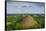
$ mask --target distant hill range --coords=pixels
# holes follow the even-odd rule
[[[35,15],[40,16],[40,15],[44,16],[46,14],[6,14],[6,16],[11,16],[22,15]]]

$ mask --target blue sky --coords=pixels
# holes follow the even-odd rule
[[[42,3],[30,3],[18,2],[8,2],[7,5],[7,14],[18,14],[16,13],[24,14],[22,13],[27,14],[44,14],[44,4]]]

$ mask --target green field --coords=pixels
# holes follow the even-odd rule
[[[7,22],[6,20],[7,24],[6,22],[7,30],[16,30],[29,29],[38,29],[46,27],[45,26],[45,18],[43,14],[43,16],[41,15],[16,15],[14,16],[6,16],[7,20],[6,18]]]

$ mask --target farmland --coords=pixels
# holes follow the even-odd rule
[[[16,14],[14,15],[8,15],[6,16],[6,20],[7,24],[6,22],[7,30],[16,30],[29,29],[38,29],[46,27],[44,26],[45,24],[45,19],[44,14]]]

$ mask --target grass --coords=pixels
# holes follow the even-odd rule
[[[44,24],[45,23],[45,20],[44,20],[45,19],[44,16],[32,16],[30,15],[34,19],[31,26],[27,28],[24,28],[27,27],[24,24],[21,23],[23,19],[23,17],[27,17],[27,16],[23,16],[23,15],[16,15],[16,16],[7,16],[7,23],[6,24],[7,24],[7,30],[18,30],[18,29],[21,30],[21,29],[37,29],[37,28],[44,28],[45,26],[44,25],[46,25]],[[28,23],[28,22],[27,22]],[[28,24],[27,25],[28,25]]]

